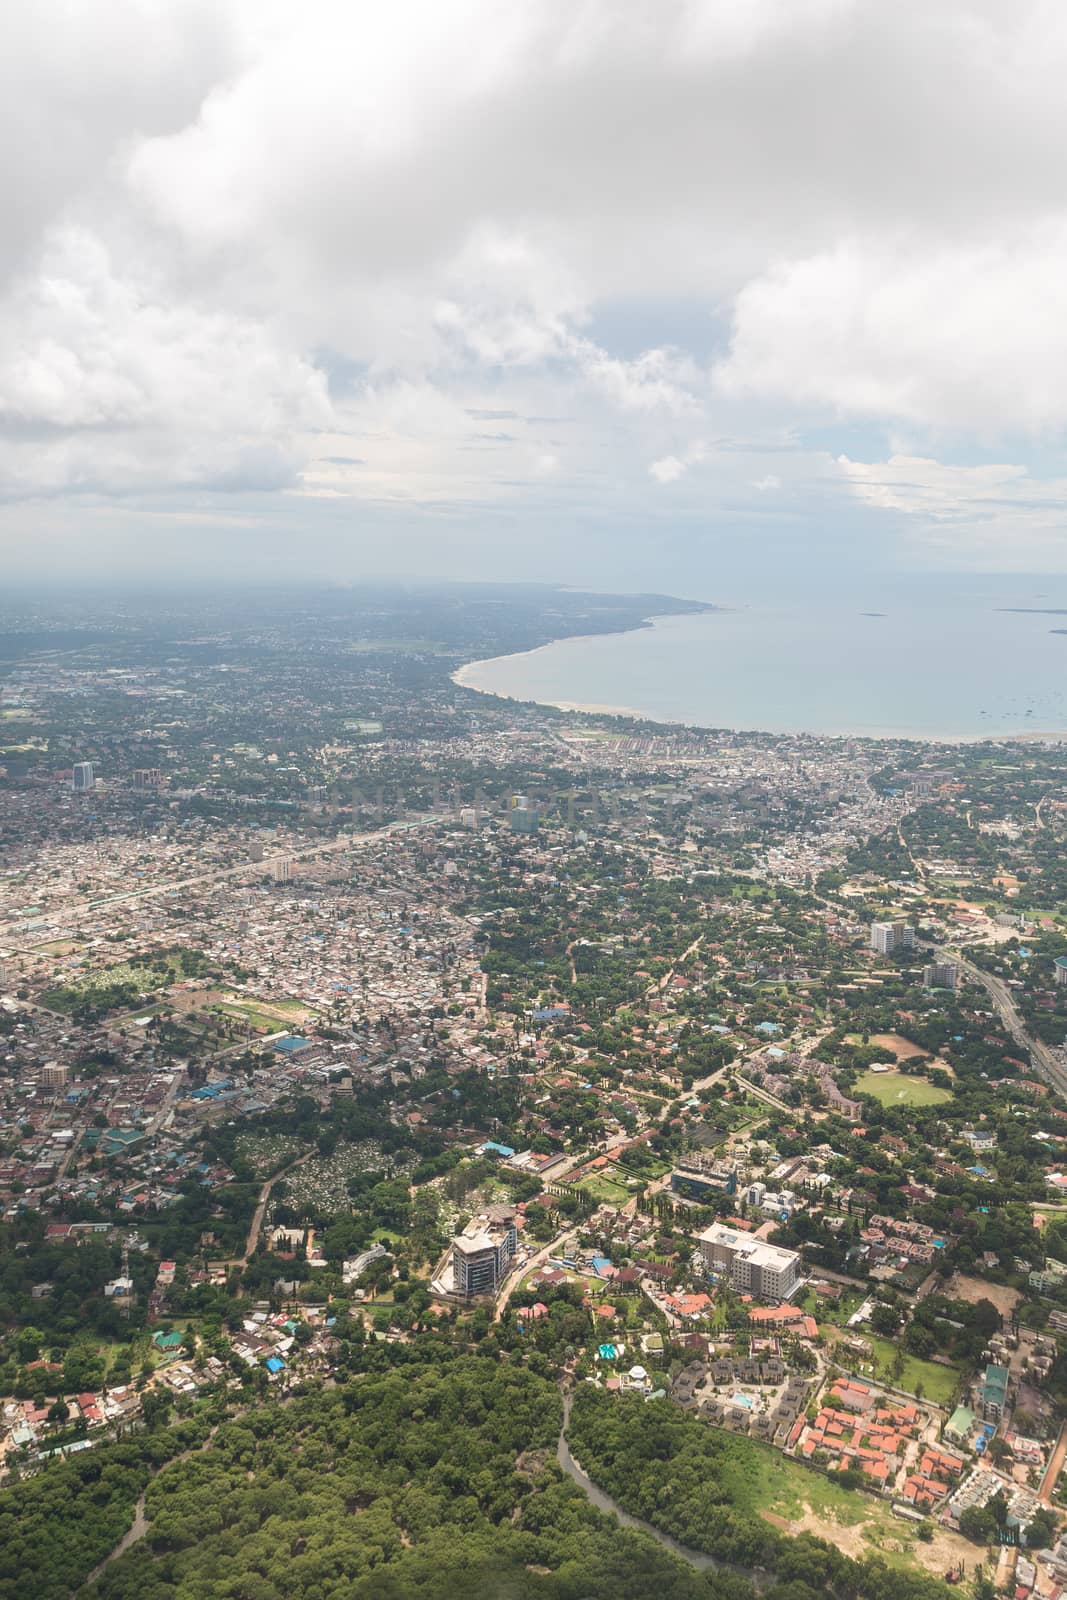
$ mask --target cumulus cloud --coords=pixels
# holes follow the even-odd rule
[[[895,245],[849,241],[824,254],[781,265],[739,290],[732,348],[715,375],[726,394],[747,393],[786,399],[801,408],[895,420],[994,436],[1006,431],[1062,428],[1067,422],[1067,392],[1061,380],[1067,358],[1067,216],[988,243],[924,249],[918,239]]]
[[[558,0],[509,9],[488,0],[400,0],[374,11],[333,0],[303,10],[279,0],[44,0],[20,10],[0,70],[0,498],[98,496],[104,504],[159,490],[195,495],[302,496],[316,515],[332,501],[478,508],[572,504],[584,517],[680,508],[765,517],[881,508],[915,525],[977,527],[982,490],[1042,516],[1037,478],[995,463],[1024,459],[1027,438],[1056,442],[1067,423],[1067,100],[1067,14],[1041,0],[904,0],[890,8],[852,0]],[[859,422],[876,434],[908,429],[910,463],[824,466],[835,432]],[[952,451],[993,461],[985,483],[952,466]]]
[[[658,483],[665,484],[672,483],[682,476],[686,469],[686,464],[674,455],[668,455],[651,463],[649,467],[649,473]]]
[[[685,474],[689,468],[704,461],[707,455],[707,449],[703,441],[693,441],[680,455],[670,454],[653,461],[649,467],[649,473],[659,484],[667,484],[675,482]]]

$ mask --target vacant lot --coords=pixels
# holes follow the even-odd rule
[[[918,1566],[939,1575],[960,1561],[962,1555],[972,1562],[974,1549],[957,1535],[938,1532],[930,1546],[915,1540],[914,1528],[893,1516],[888,1506],[869,1494],[845,1489],[822,1474],[775,1452],[758,1447],[752,1457],[738,1463],[738,1482],[733,1486],[736,1503],[756,1512],[778,1529],[794,1534],[808,1532],[826,1540],[856,1560],[880,1553],[890,1566],[906,1569]]]
[[[871,1035],[869,1042],[893,1055],[898,1062],[927,1054],[920,1047],[900,1034],[892,1033]]]
[[[905,1075],[894,1071],[878,1073],[869,1070],[856,1081],[855,1088],[858,1093],[870,1095],[885,1107],[910,1105],[923,1106],[939,1104],[951,1099],[951,1091],[936,1086],[923,1077]]]
[[[958,1299],[974,1304],[983,1299],[990,1301],[1004,1317],[1010,1317],[1012,1311],[1023,1297],[1019,1292],[1007,1286],[994,1284],[982,1279],[955,1274],[950,1280],[943,1291],[948,1297]]]

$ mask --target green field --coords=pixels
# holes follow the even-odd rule
[[[896,1347],[890,1341],[871,1336],[865,1330],[861,1330],[861,1336],[872,1348],[876,1371],[872,1372],[870,1363],[841,1351],[835,1351],[835,1357],[841,1364],[861,1378],[873,1376],[911,1394],[915,1394],[917,1384],[922,1385],[922,1398],[937,1405],[947,1406],[957,1388],[960,1375],[958,1369],[906,1355],[900,1376],[890,1378],[890,1372],[897,1354]]]
[[[872,1096],[883,1106],[924,1106],[940,1104],[951,1099],[951,1091],[938,1087],[922,1077],[892,1072],[880,1074],[868,1071],[856,1081],[855,1092]]]
[[[632,1191],[623,1185],[615,1182],[603,1174],[599,1173],[581,1178],[576,1186],[599,1202],[616,1207],[622,1206],[632,1196]]]

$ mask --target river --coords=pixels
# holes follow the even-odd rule
[[[573,1456],[566,1438],[573,1401],[573,1395],[567,1392],[563,1396],[563,1418],[557,1442],[556,1458],[561,1468],[601,1512],[616,1517],[622,1526],[648,1535],[672,1555],[700,1571],[727,1570],[744,1577],[759,1591],[764,1585],[764,1574],[728,1563],[686,1546],[650,1523],[629,1513],[605,1491],[592,1480]],[[97,1580],[109,1566],[147,1533],[148,1524],[145,1518],[145,1493],[143,1490],[136,1504],[133,1522],[120,1541],[89,1575],[80,1589],[86,1588]],[[175,1465],[208,1446],[217,1429],[213,1429],[203,1444],[185,1452],[166,1465]]]
[[[573,1456],[566,1438],[574,1396],[567,1392],[563,1397],[563,1419],[557,1443],[557,1461],[561,1468],[600,1511],[616,1517],[622,1526],[649,1535],[671,1554],[701,1571],[719,1570],[730,1571],[747,1579],[759,1591],[765,1586],[766,1575],[751,1569],[739,1567],[687,1546],[643,1519],[633,1516],[591,1479]]]

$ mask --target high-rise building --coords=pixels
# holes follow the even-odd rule
[[[1054,964],[1055,985],[1067,987],[1067,957],[1056,957]]]
[[[492,1293],[506,1274],[517,1247],[517,1234],[514,1208],[502,1206],[489,1206],[473,1218],[452,1241],[452,1272],[455,1291],[467,1299]]]
[[[40,1076],[41,1087],[48,1089],[59,1089],[65,1087],[69,1078],[69,1067],[62,1063],[53,1061],[42,1064]]]
[[[788,1299],[800,1282],[800,1258],[797,1252],[779,1247],[721,1223],[715,1223],[699,1235],[701,1251],[709,1271],[727,1276],[735,1288],[762,1299],[779,1301]]]
[[[925,966],[923,970],[923,986],[929,989],[941,988],[956,991],[958,979],[958,968],[953,962],[936,961]]]
[[[293,860],[286,858],[276,858],[272,864],[272,871],[275,881],[284,883],[291,881],[293,872]]]
[[[538,831],[539,819],[537,808],[525,795],[513,795],[511,801],[509,816],[511,832],[532,835]]]
[[[159,768],[151,768],[147,769],[135,769],[133,776],[133,786],[135,790],[147,791],[160,789],[161,783],[161,776]]]
[[[881,955],[889,955],[900,949],[910,949],[914,947],[915,929],[899,918],[898,920],[872,923],[870,933],[870,948]]]
[[[95,785],[95,777],[94,766],[92,762],[82,762],[74,765],[72,776],[72,787],[75,792],[88,792],[93,790]]]

